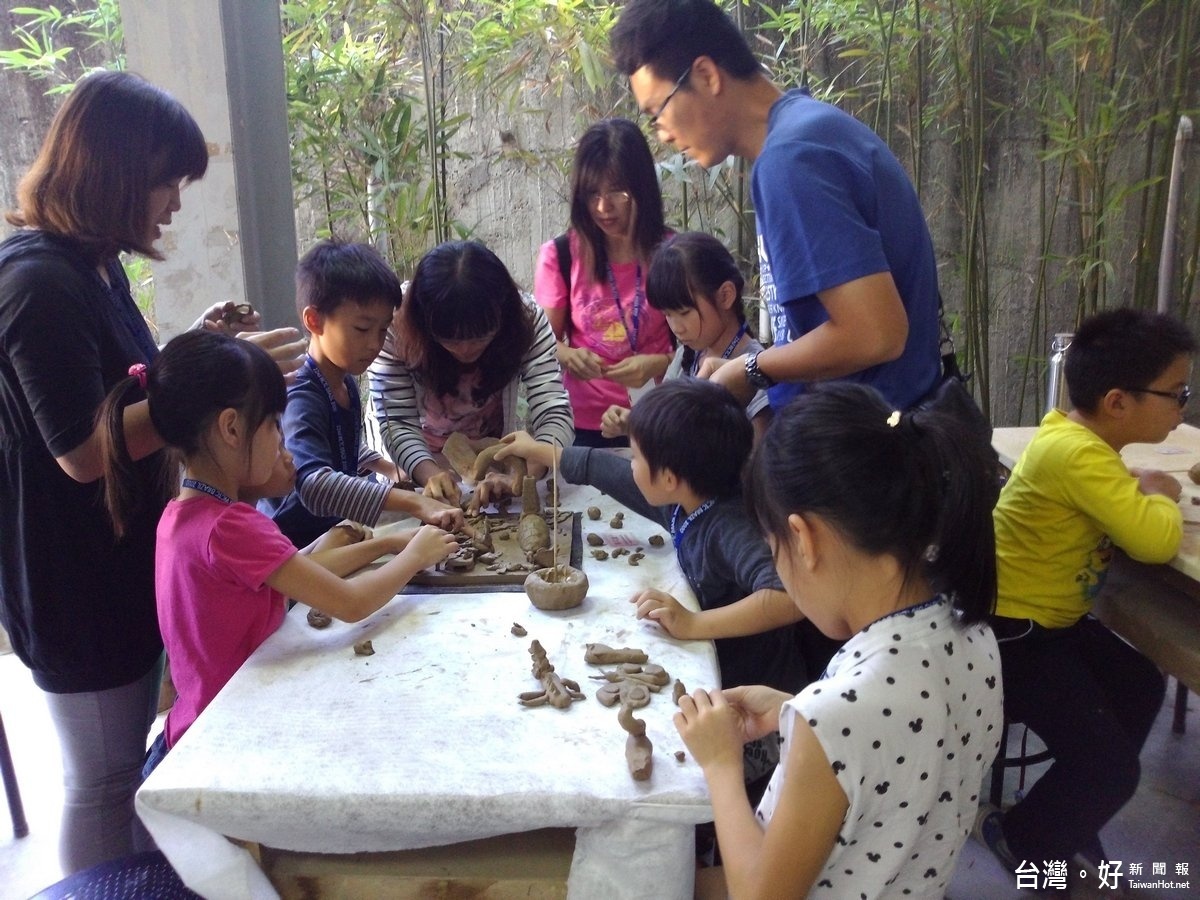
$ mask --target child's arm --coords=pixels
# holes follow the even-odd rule
[[[383,537],[374,537],[337,546],[315,547],[307,554],[307,558],[340,577],[345,577],[368,565],[384,555],[401,553],[415,536],[419,529],[414,528],[398,531]]]
[[[740,898],[807,896],[833,847],[849,803],[816,736],[807,723],[797,717],[787,747],[787,771],[774,812],[764,831],[758,824],[745,789],[741,747],[744,737],[757,732],[763,720],[778,719],[779,693],[756,687],[709,693],[702,691],[680,698],[674,724],[694,758],[703,770],[709,787],[729,895]]]
[[[384,510],[403,513],[450,532],[459,531],[465,528],[465,520],[462,510],[456,506],[452,506],[430,497],[400,488],[392,488],[388,493],[383,506]]]
[[[774,589],[761,589],[731,604],[697,612],[690,611],[671,595],[655,589],[645,589],[634,594],[629,601],[636,604],[636,618],[654,620],[675,638],[686,640],[717,639],[754,635],[801,621],[805,618],[785,591]]]
[[[266,579],[266,583],[287,596],[348,622],[359,621],[382,607],[419,571],[444,559],[457,548],[453,535],[426,524],[420,528],[399,554],[378,568],[364,571],[351,578],[342,578],[302,554],[293,556]],[[343,549],[352,550],[359,548],[361,544]]]
[[[496,452],[495,459],[498,462],[511,457],[521,458],[528,464],[539,466],[544,470],[557,466],[561,459],[561,448],[549,443],[537,441],[527,431],[517,431],[500,438],[504,447]]]

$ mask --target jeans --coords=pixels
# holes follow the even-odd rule
[[[1068,860],[1081,851],[1087,856],[1103,853],[1097,833],[1135,793],[1140,776],[1139,754],[1163,701],[1166,681],[1155,665],[1089,615],[1067,628],[1046,629],[1027,619],[990,618],[1001,653],[1006,718],[1029,726],[1052,752],[1054,762],[1019,803],[1003,814],[1002,828],[1009,847],[1018,860]]]

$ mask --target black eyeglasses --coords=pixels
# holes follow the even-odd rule
[[[688,67],[677,80],[672,88],[660,105],[657,111],[649,118],[649,123],[652,128],[657,128],[658,120],[665,110],[671,100],[682,87],[689,77],[692,71],[693,64],[689,64]]]
[[[1175,392],[1156,390],[1145,388],[1129,388],[1124,390],[1131,393],[1143,393],[1170,399],[1176,402],[1180,408],[1185,407],[1189,400],[1191,395],[1190,387],[1185,386],[1180,391]]]

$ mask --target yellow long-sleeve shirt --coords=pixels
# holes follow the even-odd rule
[[[1018,461],[994,511],[998,577],[997,615],[1016,618],[1030,618],[1049,629],[1069,626],[1087,613],[1105,578],[1114,545],[1142,563],[1166,563],[1177,553],[1182,537],[1182,513],[1177,503],[1164,496],[1143,494],[1118,453],[1091,430],[1055,410],[1045,416],[1038,431]]]

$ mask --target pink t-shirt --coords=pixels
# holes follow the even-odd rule
[[[175,743],[253,651],[281,625],[286,611],[286,598],[263,582],[298,551],[271,520],[246,503],[230,504],[207,496],[169,502],[157,527],[155,578],[159,622],[178,698],[167,717],[166,736],[168,748]]]
[[[633,262],[611,265],[620,301],[619,310],[610,281],[594,282],[592,272],[583,270],[578,238],[572,229],[568,238],[571,251],[571,290],[569,299],[559,266],[557,251],[553,241],[546,242],[540,250],[534,276],[534,294],[539,305],[546,309],[570,308],[569,344],[573,347],[582,347],[595,352],[606,366],[635,354],[673,354],[673,347],[670,330],[662,313],[652,308],[645,298],[646,266],[642,265],[640,281],[638,277],[639,263]],[[563,372],[563,381],[571,401],[577,428],[599,430],[601,417],[610,405],[630,406],[628,388],[607,379],[580,380],[568,372]],[[634,330],[633,315],[636,298],[640,295],[636,350],[630,345]]]

